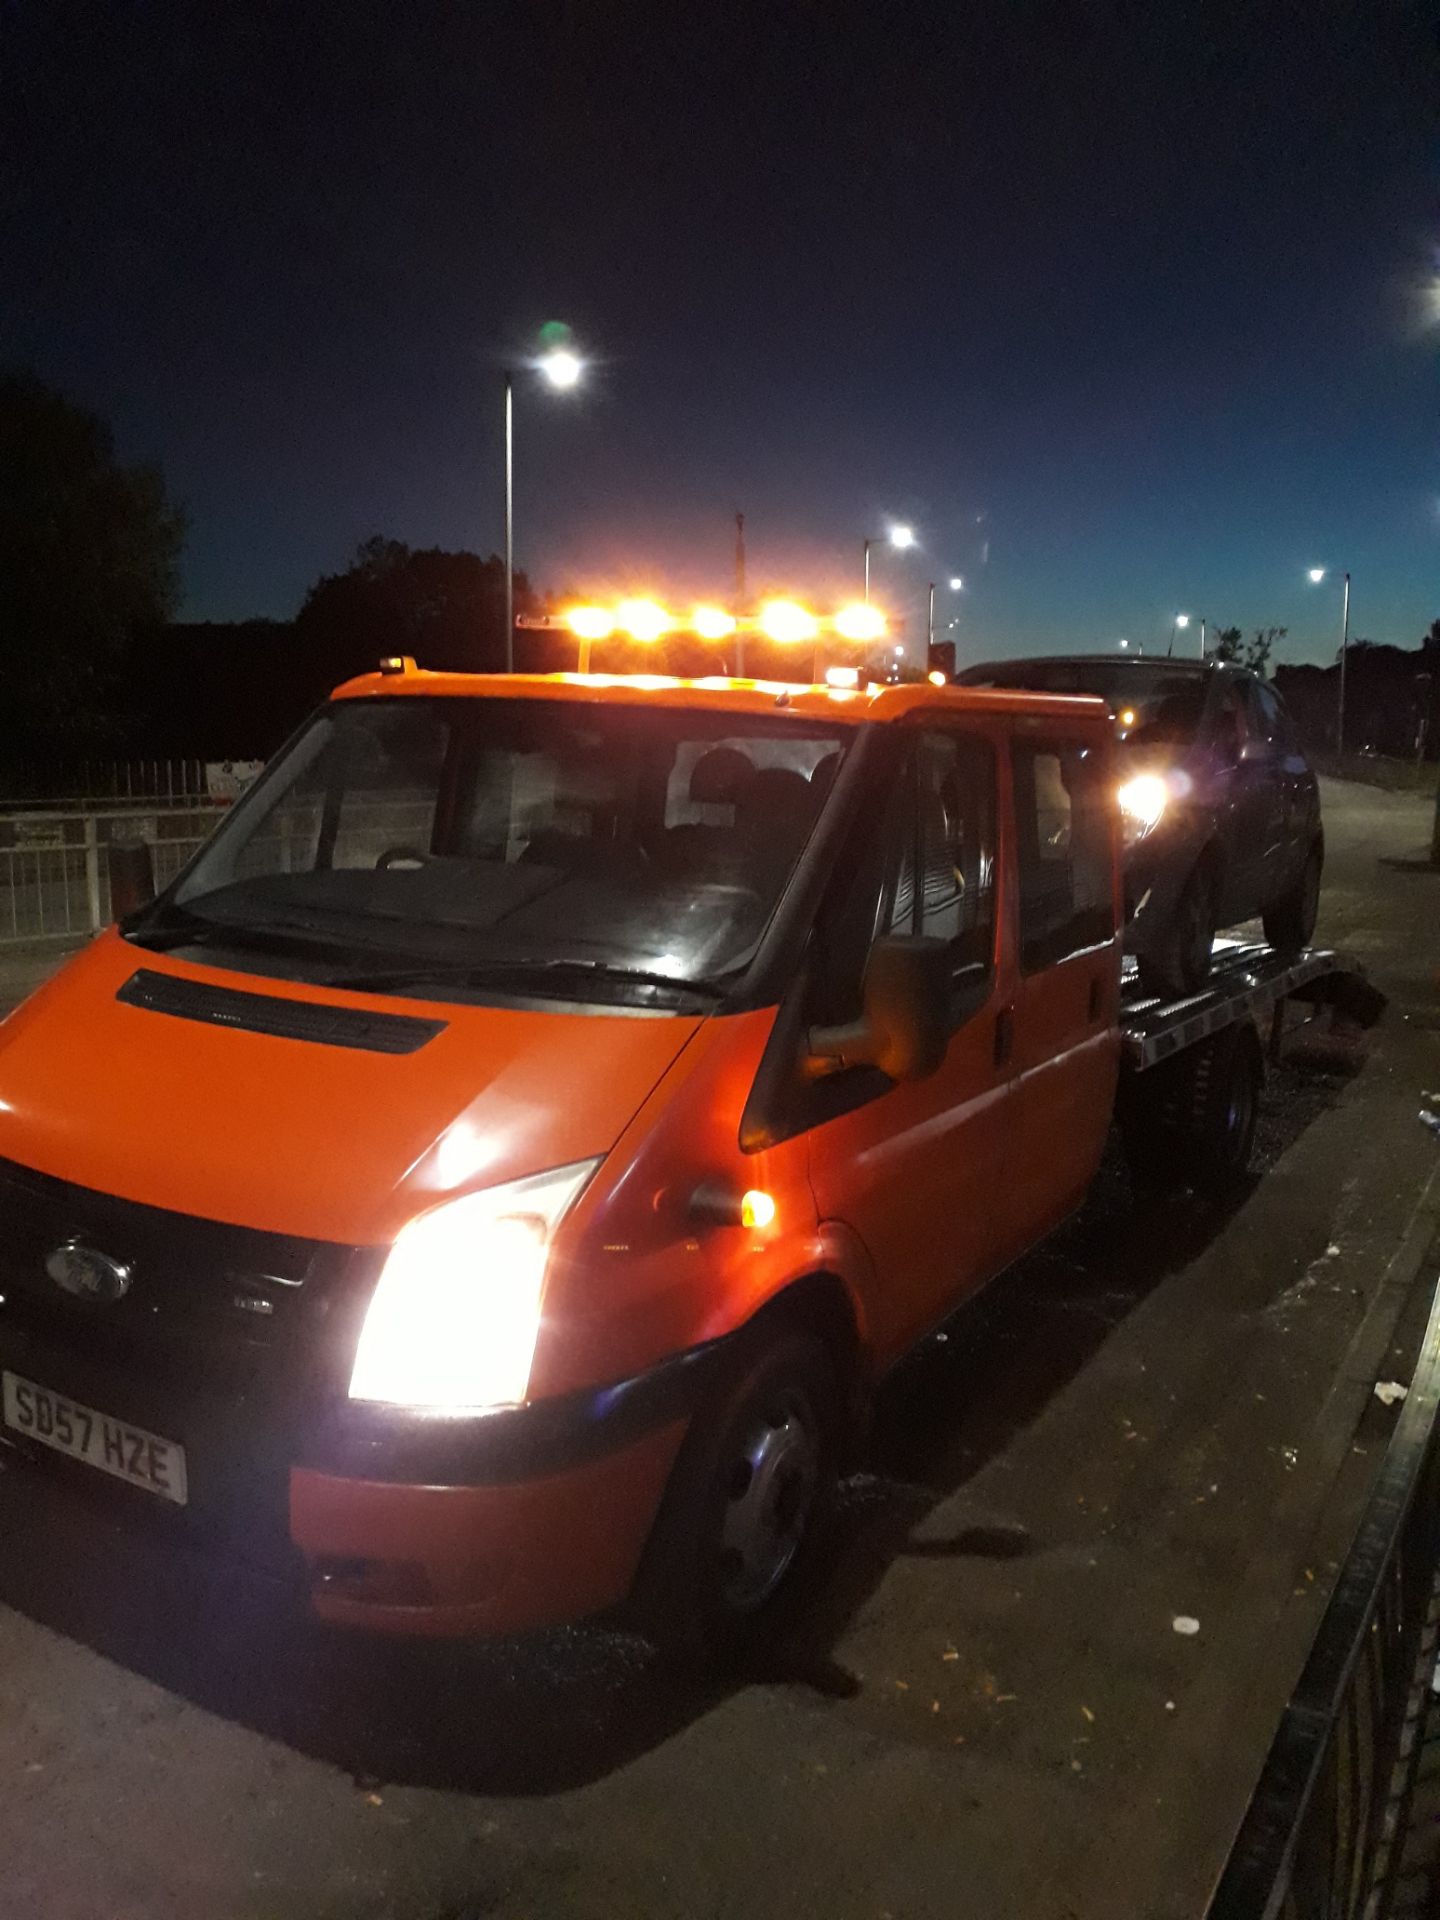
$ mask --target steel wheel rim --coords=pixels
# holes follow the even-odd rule
[[[755,1408],[732,1455],[724,1474],[724,1505],[720,1534],[721,1598],[735,1612],[754,1612],[776,1591],[800,1549],[819,1484],[820,1448],[812,1414],[801,1395],[793,1394]]]

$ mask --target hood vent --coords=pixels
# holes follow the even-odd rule
[[[119,988],[116,997],[121,1003],[159,1014],[310,1043],[358,1049],[392,1055],[413,1054],[446,1028],[447,1021],[379,1012],[247,992],[147,969],[139,969]]]

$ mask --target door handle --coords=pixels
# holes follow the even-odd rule
[[[1014,1017],[1013,1008],[1004,1008],[997,1012],[994,1031],[994,1062],[997,1067],[1007,1064],[1013,1051],[1014,1033]]]

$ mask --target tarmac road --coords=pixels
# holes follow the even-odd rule
[[[1414,1122],[1417,1089],[1440,1084],[1440,875],[1424,868],[1429,802],[1331,782],[1325,793],[1329,859],[1320,937],[1363,956],[1393,1004],[1364,1050],[1314,1036],[1272,1080],[1262,1142],[1270,1171],[1226,1218],[1183,1207],[1135,1213],[1121,1172],[1108,1168],[1084,1217],[965,1311],[896,1381],[880,1414],[871,1472],[850,1483],[831,1563],[771,1669],[703,1689],[663,1677],[637,1643],[593,1629],[500,1648],[401,1647],[330,1638],[291,1620],[276,1596],[199,1562],[164,1562],[87,1515],[57,1508],[26,1472],[0,1472],[0,1915],[49,1920],[614,1920],[618,1917],[1083,1920],[1198,1914],[1238,1819],[1390,1423],[1372,1383],[1404,1371],[1417,1268],[1435,1229],[1438,1154]]]

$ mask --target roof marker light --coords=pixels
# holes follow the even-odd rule
[[[813,640],[818,630],[818,622],[815,616],[795,601],[776,600],[767,603],[762,611],[760,623],[762,631],[774,641],[783,643]]]
[[[853,666],[831,666],[825,670],[825,684],[832,689],[855,689],[859,683],[859,670]]]
[[[835,617],[833,622],[836,632],[846,639],[857,642],[878,640],[884,636],[886,629],[885,615],[877,608],[861,603],[844,607]]]
[[[614,630],[615,618],[609,610],[594,606],[581,606],[569,610],[565,617],[570,630],[579,638],[591,641],[607,639]]]
[[[721,609],[709,606],[699,606],[694,609],[692,620],[694,630],[699,637],[709,640],[723,639],[734,633],[736,626],[735,618]]]
[[[647,599],[631,599],[621,603],[616,612],[616,623],[636,641],[654,642],[671,630],[673,623],[668,613],[657,602]]]

